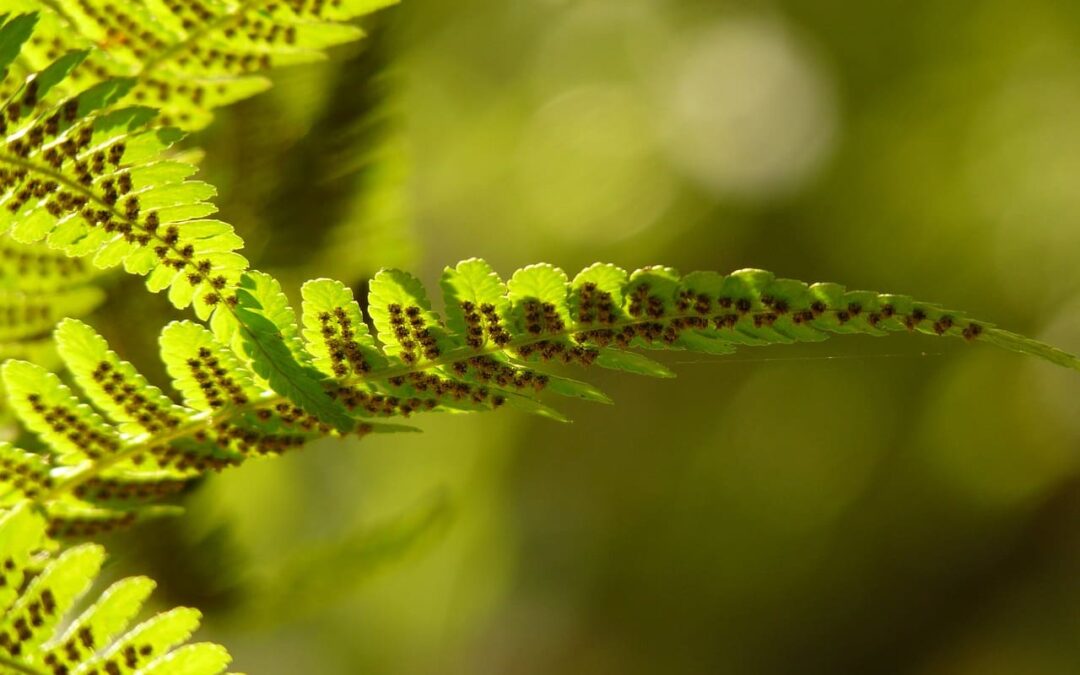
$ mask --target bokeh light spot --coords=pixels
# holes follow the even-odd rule
[[[666,174],[657,170],[650,127],[645,112],[631,90],[616,84],[595,84],[576,88],[556,96],[537,111],[525,130],[518,152],[516,169],[519,194],[534,223],[551,234],[573,241],[607,241],[626,237],[653,223],[662,213],[673,196],[673,184]]]
[[[708,190],[726,196],[756,199],[792,192],[806,183],[820,168],[834,146],[838,125],[837,100],[832,78],[808,44],[777,20],[762,18],[723,19],[703,29],[676,52],[666,84],[665,137],[671,158],[686,174]]]

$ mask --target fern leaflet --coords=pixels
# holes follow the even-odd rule
[[[157,615],[128,630],[129,625],[153,589],[155,582],[142,576],[120,580],[105,590],[97,601],[65,625],[63,621],[96,578],[104,560],[104,549],[94,544],[77,545],[58,554],[48,550],[44,520],[24,501],[0,516],[0,624],[0,670],[31,675],[158,673],[184,673],[190,675],[215,675],[224,671],[231,658],[222,646],[208,643],[184,644],[199,625],[200,615],[195,609],[178,608]]]
[[[122,265],[130,273],[148,276],[147,285],[152,292],[168,289],[171,302],[182,309],[200,297],[194,306],[199,317],[208,317],[247,266],[246,259],[234,252],[243,245],[228,224],[204,218],[216,209],[205,200],[214,194],[212,186],[189,179],[195,167],[163,158],[163,153],[183,135],[175,129],[150,126],[156,112],[146,107],[116,107],[116,103],[133,87],[133,79],[108,79],[70,96],[63,95],[57,86],[86,58],[87,52],[67,52],[41,70],[20,81],[11,68],[4,79],[0,133],[5,138],[0,150],[0,230],[22,243],[43,242],[71,257],[93,256],[93,264],[101,269]],[[26,39],[37,16],[19,15],[0,25],[0,42],[8,59]]]

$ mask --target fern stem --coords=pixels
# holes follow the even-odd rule
[[[158,435],[142,434],[130,439],[124,448],[98,460],[70,474],[42,497],[42,501],[52,501],[69,492],[121,462],[154,446],[166,444],[188,437],[245,413],[286,401],[284,396],[268,391],[258,400],[242,405],[227,407],[215,415],[208,412],[199,413],[166,434]],[[567,330],[557,334],[513,340],[504,347],[490,347],[480,350],[461,348],[434,360],[412,365],[404,365],[372,372],[362,377],[354,377],[332,380],[334,385],[343,386],[384,381],[394,377],[427,370],[478,356],[497,354],[553,338],[568,337],[579,330]],[[636,320],[611,324],[612,329],[649,321]]]
[[[142,434],[131,438],[123,449],[97,460],[70,474],[42,497],[41,502],[53,501],[64,494],[72,491],[80,485],[98,476],[106,470],[133,456],[154,446],[167,444],[193,435],[198,431],[212,426],[218,422],[245,411],[248,406],[238,406],[221,412],[230,414],[217,418],[206,412],[196,414],[185,423],[164,434],[158,435]],[[275,395],[259,402],[259,406],[281,397]]]

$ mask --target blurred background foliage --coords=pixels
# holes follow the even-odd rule
[[[513,413],[418,418],[424,433],[322,443],[280,460],[254,463],[206,482],[186,498],[190,515],[112,538],[116,573],[147,572],[163,581],[162,603],[190,602],[207,612],[210,637],[229,645],[240,669],[253,673],[915,673],[933,675],[1080,673],[1080,382],[1074,374],[994,350],[903,336],[887,341],[854,338],[712,359],[669,359],[681,378],[655,382],[596,372],[617,406],[569,406],[576,423],[566,426]],[[785,276],[914,294],[1076,350],[1080,349],[1080,6],[1072,0],[887,1],[811,0],[407,0],[367,24],[372,38],[325,63],[279,72],[272,91],[220,113],[214,126],[192,140],[205,149],[203,172],[219,188],[222,216],[237,226],[256,266],[281,275],[293,295],[304,278],[335,275],[359,287],[381,266],[404,266],[434,285],[443,264],[482,255],[504,272],[544,259],[573,272],[594,260],[724,270],[756,265]],[[119,278],[96,322],[119,350],[149,371],[166,304]]]

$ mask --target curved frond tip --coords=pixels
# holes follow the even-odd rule
[[[609,404],[610,399],[592,384],[566,376],[566,367],[602,367],[663,378],[674,373],[643,352],[677,350],[724,356],[740,348],[821,341],[838,334],[886,335],[898,331],[988,343],[1080,371],[1078,357],[956,312],[902,295],[850,290],[833,283],[807,284],[750,268],[726,274],[648,267],[631,273],[610,264],[596,264],[571,277],[556,267],[540,263],[515,271],[505,283],[486,262],[474,258],[445,269],[441,281],[442,307],[436,307],[417,278],[398,270],[383,270],[371,281],[366,317],[347,285],[326,278],[309,281],[301,288],[302,310],[299,320],[275,278],[253,271],[240,278],[235,303],[214,314],[210,327],[190,321],[171,322],[161,334],[162,355],[180,403],[149,383],[132,364],[122,360],[90,326],[69,318],[56,331],[57,348],[82,395],[40,366],[9,360],[1,371],[14,410],[50,449],[44,455],[0,445],[2,502],[30,498],[43,508],[54,536],[85,536],[176,510],[158,503],[200,475],[258,457],[281,454],[320,437],[410,430],[391,421],[425,411],[476,412],[507,406],[566,422],[566,418],[549,404],[561,396]]]

